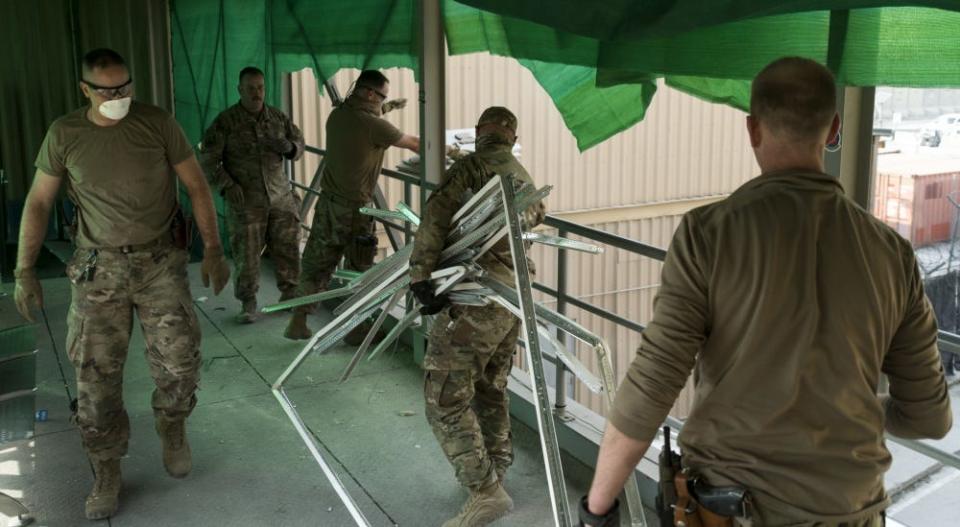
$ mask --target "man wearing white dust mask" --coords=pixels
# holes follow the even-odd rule
[[[194,216],[205,245],[201,276],[218,294],[228,281],[230,269],[224,257],[209,187],[184,132],[168,111],[145,103],[131,102],[134,87],[123,58],[113,50],[99,48],[84,55],[81,88],[91,104],[59,118],[50,126],[36,160],[36,174],[24,206],[16,272],[15,299],[19,312],[32,321],[31,307],[43,308],[42,288],[34,267],[47,230],[48,218],[61,184],[66,183],[68,196],[76,206],[75,252],[65,271],[72,284],[66,351],[76,370],[77,399],[75,421],[94,471],[95,482],[84,507],[87,519],[107,519],[118,511],[121,483],[120,460],[126,453],[131,426],[122,398],[124,364],[128,353],[134,316],[140,321],[148,361],[157,388],[151,397],[156,429],[161,438],[163,464],[171,477],[184,478],[192,469],[192,459],[184,422],[195,406],[200,362],[200,331],[190,292],[187,268],[188,256],[177,199],[178,181],[189,195]]]

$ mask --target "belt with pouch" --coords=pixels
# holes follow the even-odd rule
[[[677,495],[677,500],[673,510],[673,525],[680,527],[733,527],[733,518],[749,519],[751,515],[749,495],[744,488],[732,486],[715,487],[709,485],[699,477],[688,479],[687,471],[681,471],[675,475],[674,483]]]
[[[657,513],[662,527],[733,527],[735,519],[749,521],[752,513],[751,499],[748,492],[745,488],[734,486],[711,486],[701,477],[692,473],[689,468],[684,468],[681,455],[673,451],[670,445],[671,431],[669,427],[664,427],[664,441],[659,460],[659,483],[656,504]]]
[[[329,192],[321,191],[320,196],[321,198],[326,199],[333,203],[347,207],[354,207],[359,208],[365,206],[371,202],[367,200],[353,200],[342,197]]]
[[[95,249],[104,252],[117,252],[125,254],[147,251],[151,249],[172,245],[173,240],[171,234],[166,234],[151,241],[140,244],[135,244],[111,247],[102,247]]]

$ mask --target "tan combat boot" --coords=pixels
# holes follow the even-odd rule
[[[509,466],[495,465],[495,471],[498,480],[501,486],[503,486],[505,481],[505,475]]]
[[[313,336],[313,332],[309,328],[306,323],[307,315],[306,313],[295,311],[289,322],[287,327],[284,333],[284,337],[294,340],[304,340],[309,339]]]
[[[121,478],[120,459],[93,461],[95,479],[93,488],[85,503],[85,517],[90,520],[98,520],[111,517],[117,512],[119,504],[119,496],[121,485]]]
[[[187,476],[192,468],[192,456],[190,447],[185,434],[185,420],[171,421],[157,420],[156,429],[162,443],[163,455],[163,462],[166,470],[173,478],[182,478]]]
[[[242,307],[240,312],[236,318],[237,322],[241,324],[250,324],[256,321],[258,317],[257,308],[257,303],[255,299],[250,300],[243,300]]]
[[[503,488],[501,484],[497,482],[477,491],[472,490],[469,498],[458,515],[444,523],[442,527],[479,527],[484,526],[500,518],[512,509],[513,501]]]

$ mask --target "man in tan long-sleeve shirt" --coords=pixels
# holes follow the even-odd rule
[[[879,526],[888,501],[882,479],[892,460],[883,440],[884,430],[904,438],[940,438],[952,427],[947,388],[938,356],[936,319],[924,292],[911,245],[845,196],[836,179],[823,173],[822,154],[826,141],[838,132],[834,79],[826,68],[808,59],[788,58],[773,62],[754,79],[748,129],[762,175],[742,186],[725,201],[688,212],[675,235],[662,270],[662,284],[643,343],[617,395],[601,448],[595,480],[581,511],[587,524],[602,525],[626,479],[645,452],[691,371],[695,371],[696,400],[679,439],[685,466],[713,485],[739,485],[753,496],[753,526]],[[876,396],[882,373],[890,378],[890,397]]]

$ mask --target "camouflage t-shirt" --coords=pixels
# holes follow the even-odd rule
[[[368,202],[372,200],[373,192],[382,167],[385,150],[401,139],[403,133],[387,121],[379,117],[379,107],[374,108],[353,95],[331,112],[326,124],[327,139],[325,164],[321,185],[322,190],[348,200],[359,202]]]
[[[76,244],[79,248],[116,247],[150,242],[169,232],[176,207],[176,176],[172,167],[193,155],[193,151],[179,125],[171,114],[160,108],[145,103],[133,102],[128,115],[114,126],[102,127],[90,121],[86,116],[88,105],[58,119],[50,126],[35,162],[36,168],[52,177],[68,177],[68,195],[77,208],[78,224]]]
[[[220,114],[204,134],[201,149],[201,163],[213,186],[221,191],[235,184],[240,185],[243,191],[245,208],[266,207],[289,198],[292,192],[291,184],[283,170],[283,158],[298,160],[304,152],[304,138],[299,128],[279,109],[265,105],[259,114],[253,115],[237,103]],[[264,138],[285,138],[293,144],[294,150],[284,157],[261,143]]]

